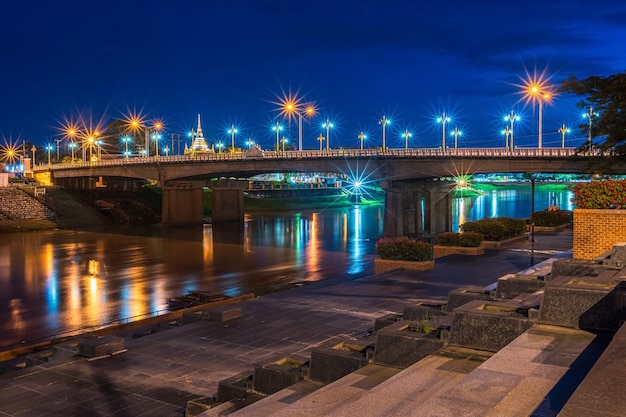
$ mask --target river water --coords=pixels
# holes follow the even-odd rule
[[[115,227],[87,230],[62,230],[0,235],[0,348],[20,343],[28,343],[114,322],[158,314],[166,309],[168,298],[199,290],[217,294],[236,295],[249,292],[264,293],[301,281],[314,281],[345,274],[357,276],[372,274],[376,240],[382,235],[384,207],[377,205],[334,209],[256,214],[247,214],[243,225],[206,225],[197,227],[164,229],[158,228]],[[530,187],[502,189],[479,197],[453,199],[453,229],[457,229],[459,223],[495,216],[528,217],[531,205]],[[541,210],[555,204],[571,210],[571,193],[567,191],[547,192],[538,190],[535,194],[535,210]]]

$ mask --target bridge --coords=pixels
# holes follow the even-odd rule
[[[55,184],[72,189],[90,189],[96,182],[113,188],[128,189],[137,186],[138,181],[153,180],[163,189],[162,223],[171,226],[202,223],[202,189],[207,186],[213,190],[213,222],[243,220],[243,191],[248,185],[248,178],[258,174],[295,172],[310,173],[340,173],[352,178],[379,182],[385,193],[385,208],[384,231],[386,235],[433,234],[451,230],[451,183],[438,180],[444,177],[457,177],[462,175],[499,172],[508,173],[585,173],[590,157],[578,155],[575,148],[519,148],[512,150],[493,148],[426,149],[422,148],[398,149],[339,149],[316,151],[264,151],[254,148],[248,151],[236,153],[200,153],[185,155],[133,158],[104,159],[93,162],[41,165],[33,167],[34,176],[41,182]]]

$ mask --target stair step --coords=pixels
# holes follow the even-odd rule
[[[306,396],[322,387],[323,384],[306,379],[295,384],[262,399],[240,410],[228,415],[234,417],[238,416],[253,417],[266,417],[288,406],[288,405],[300,400]]]

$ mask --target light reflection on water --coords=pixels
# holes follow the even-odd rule
[[[167,298],[198,290],[227,295],[236,295],[249,292],[262,293],[293,282],[314,281],[345,274],[367,274],[372,272],[375,242],[382,235],[384,207],[380,206],[358,206],[344,209],[270,214],[247,214],[243,224],[204,226],[189,228],[108,228],[104,230],[80,231],[63,230],[0,235],[0,346],[44,338],[69,331],[144,315],[152,315],[166,308]],[[460,222],[495,216],[526,217],[530,214],[530,189],[497,191],[480,197],[453,200],[453,228],[457,229]],[[570,191],[535,192],[536,211],[555,204],[571,210]]]

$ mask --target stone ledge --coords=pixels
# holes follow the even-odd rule
[[[434,265],[435,261],[425,261],[421,262],[415,261],[410,261],[390,260],[386,259],[376,258],[374,264],[374,273],[378,274],[395,270],[405,270],[424,271],[434,269]]]
[[[485,253],[485,249],[484,246],[474,247],[448,246],[440,245],[433,245],[434,253],[434,257],[437,258],[441,257],[455,254],[468,255],[481,255]]]
[[[527,234],[523,234],[523,235],[518,236],[500,241],[483,241],[482,244],[483,247],[493,247],[497,248],[528,239]]]

